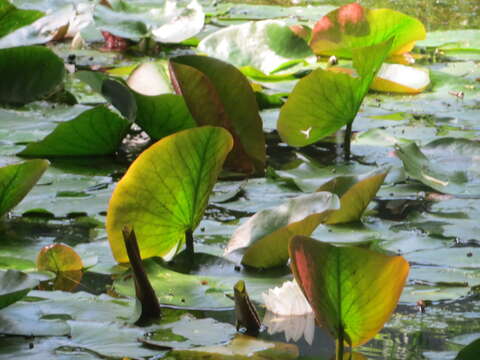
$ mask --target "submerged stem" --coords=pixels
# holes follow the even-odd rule
[[[338,337],[336,341],[336,360],[343,360],[344,356],[344,334],[343,327],[340,327],[340,329]]]
[[[344,138],[344,157],[345,161],[349,161],[350,159],[351,138],[352,130],[352,123],[350,123],[346,125],[345,137]]]

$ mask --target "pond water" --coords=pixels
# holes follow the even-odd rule
[[[291,278],[288,267],[261,272],[248,269],[222,257],[225,246],[235,229],[258,211],[280,205],[288,199],[311,192],[336,175],[362,175],[383,166],[391,168],[384,184],[368,207],[360,223],[341,225],[320,225],[311,237],[338,244],[354,244],[402,255],[410,262],[411,270],[399,304],[391,319],[373,340],[355,349],[364,356],[357,359],[410,360],[451,360],[466,345],[480,336],[480,193],[441,194],[429,180],[432,174],[455,171],[457,189],[479,189],[480,148],[474,148],[446,154],[434,147],[424,148],[430,142],[444,138],[480,140],[480,0],[361,0],[363,6],[395,9],[419,18],[429,32],[455,30],[444,34],[445,41],[461,45],[445,45],[435,35],[419,42],[414,50],[417,64],[429,69],[432,85],[419,95],[395,95],[373,92],[368,94],[353,125],[352,160],[346,163],[334,136],[303,148],[294,148],[282,143],[276,129],[279,107],[261,110],[267,145],[267,175],[246,180],[224,175],[216,185],[204,217],[194,234],[197,254],[195,266],[185,271],[182,254],[171,264],[148,260],[146,268],[161,301],[177,307],[187,306],[197,309],[190,314],[200,319],[214,318],[221,323],[235,324],[233,302],[225,296],[237,280],[244,279],[265,326],[259,337],[271,341],[286,342],[297,345],[302,359],[330,360],[335,352],[335,343],[324,329],[312,325],[314,319],[309,315],[281,319],[265,312],[261,292]],[[88,271],[65,286],[76,296],[53,291],[50,296],[44,290],[51,290],[53,280],[44,274],[41,288],[24,301],[0,311],[0,332],[23,336],[0,335],[0,359],[42,359],[46,358],[77,359],[123,358],[111,349],[121,345],[124,334],[112,329],[115,339],[92,340],[81,327],[98,317],[104,323],[124,321],[135,311],[132,301],[99,297],[135,294],[131,278],[112,258],[105,229],[106,213],[112,191],[134,158],[150,144],[144,134],[134,130],[115,155],[90,158],[50,158],[51,165],[35,187],[0,226],[0,267],[34,271],[36,255],[44,245],[62,242],[73,247],[82,258]],[[20,107],[0,106],[0,165],[22,161],[16,154],[24,149],[26,143],[42,139],[61,122],[69,120],[106,99],[69,74],[65,86],[79,102],[75,105],[38,101]],[[204,1],[209,23],[199,35],[199,39],[224,27],[252,20],[277,18],[311,25],[330,10],[349,1],[254,0],[250,1]],[[80,69],[131,66],[152,58],[134,53],[101,52],[99,42],[82,50],[71,50],[67,42],[48,45],[67,63],[73,56]],[[394,155],[396,146],[414,140],[435,166],[420,169],[428,175],[415,177],[405,171],[402,161]],[[166,351],[149,352],[135,342],[144,332],[135,328],[128,335],[132,345],[125,340],[125,355],[134,358],[164,358]],[[48,0],[14,0],[16,7],[42,10],[59,7],[67,2]],[[268,95],[290,93],[298,79],[275,82],[260,82]],[[157,56],[163,58],[192,50],[166,47]],[[166,322],[178,319],[185,310],[167,310]],[[174,331],[168,328],[166,340],[182,342]],[[67,339],[65,329],[67,323],[79,332]],[[210,328],[203,324],[204,338],[209,336]],[[143,6],[152,6],[153,1],[136,1]],[[82,303],[94,304],[91,310],[81,308]],[[428,305],[422,312],[418,305],[421,300]],[[197,345],[217,345],[199,339]],[[84,36],[90,40],[99,35],[89,33]],[[111,311],[112,319],[100,314]],[[27,337],[29,333],[48,336]]]

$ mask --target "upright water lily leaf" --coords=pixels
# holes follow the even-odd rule
[[[480,338],[476,340],[469,344],[459,352],[455,360],[473,360],[477,359],[480,353]]]
[[[196,122],[192,117],[183,97],[179,95],[171,94],[166,94],[155,96],[147,96],[133,92],[136,102],[137,110],[136,122],[152,139],[157,140],[182,130],[188,129],[196,126]]]
[[[477,197],[480,196],[480,142],[466,139],[456,138],[441,138],[431,142],[420,149],[415,143],[398,146],[396,153],[402,161],[406,171],[409,176],[440,192],[448,194]]]
[[[131,225],[135,230],[142,258],[160,256],[169,259],[179,251],[185,242],[185,232],[194,230],[201,219],[211,191],[226,157],[232,146],[232,139],[228,132],[221,128],[206,126],[182,131],[164,138],[146,150],[136,159],[115,189],[109,204],[106,227],[113,254],[118,263],[128,261],[123,241],[122,230],[125,225]]]
[[[288,259],[288,240],[295,235],[310,235],[320,223],[328,217],[328,210],[338,209],[340,204],[337,196],[328,192],[318,192],[313,194],[301,196],[290,200],[276,208],[263,210],[257,213],[235,231],[230,240],[225,250],[226,254],[242,248],[247,248],[241,261],[245,265],[260,268],[265,268],[284,265]]]
[[[0,103],[5,103],[19,105],[27,103],[52,93],[62,81],[64,76],[64,62],[48,48],[39,46],[26,46],[4,49],[0,49],[0,72],[2,75],[2,79],[0,83]]]
[[[102,83],[101,94],[127,119],[132,122],[135,120],[137,113],[137,104],[134,96],[127,86],[121,82],[116,80],[110,79],[105,79]]]
[[[277,20],[266,20],[262,21],[248,22],[243,24],[230,26],[221,30],[214,32],[202,40],[198,46],[199,50],[211,56],[230,63],[238,67],[249,66],[258,69],[267,74],[276,69],[281,65],[289,61],[297,59],[303,59],[313,54],[305,40],[295,34],[285,22]],[[249,39],[248,43],[244,39]]]
[[[262,125],[255,96],[250,85],[244,75],[235,67],[220,60],[203,56],[180,56],[171,60],[171,74],[176,92],[184,96],[187,105],[193,117],[199,125],[213,125],[223,127],[230,131],[234,139],[234,147],[227,160],[227,166],[241,172],[263,174],[265,165],[265,142]]]
[[[47,157],[70,156],[78,156],[109,155],[114,153],[118,148],[129,128],[130,122],[111,111],[106,107],[102,105],[86,111],[82,113],[74,119],[61,123],[48,135],[41,141],[28,144],[26,148],[17,155],[28,157],[49,156]]]
[[[352,123],[368,90],[371,83],[391,48],[392,39],[380,44],[353,50],[353,65],[356,70],[357,75],[353,76],[345,73],[328,71],[323,69],[318,69],[299,81],[285,104],[281,109],[277,127],[282,139],[289,144],[295,146],[304,146],[315,142],[324,137],[334,133],[343,126]]]
[[[409,271],[409,264],[402,256],[388,256],[365,249],[354,247],[338,247],[303,236],[296,236],[290,241],[289,248],[293,274],[314,311],[317,321],[330,332],[333,337],[352,346],[356,346],[366,343],[379,331],[395,309]]]
[[[334,55],[347,58],[353,58],[355,48],[375,45],[393,37],[394,41],[387,54],[398,54],[410,51],[414,45],[415,41],[425,39],[426,31],[422,23],[417,19],[396,11],[388,9],[377,9],[371,10],[363,7],[357,3],[352,3],[340,7],[321,18],[316,24],[313,30],[310,45],[316,54],[323,55]]]
[[[388,173],[388,170],[365,177],[352,177],[342,176],[334,179],[321,186],[317,191],[328,191],[340,196],[340,209],[331,211],[323,222],[326,224],[338,224],[358,221],[370,202],[375,196]]]
[[[28,193],[49,166],[49,161],[36,159],[34,160],[30,160],[23,163],[5,166],[0,168],[0,192],[2,195],[0,198],[0,216],[2,216],[19,203]]]
[[[7,0],[0,0],[0,38],[15,30],[31,23],[45,15],[41,12],[36,10],[26,10],[18,9]]]
[[[0,270],[0,309],[10,305],[19,300],[27,294],[33,288],[38,285],[38,281],[30,276],[22,272],[14,270],[10,270],[4,271]]]

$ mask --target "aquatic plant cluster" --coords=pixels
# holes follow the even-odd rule
[[[401,359],[411,357],[474,360],[480,355],[479,251],[480,151],[478,119],[480,84],[480,30],[428,31],[418,18],[392,9],[370,9],[358,3],[290,7],[224,4],[213,1],[164,1],[161,5],[143,1],[113,0],[83,3],[0,1],[0,122],[1,159],[0,176],[0,301],[0,358],[48,358],[283,359],[307,359],[310,352],[298,348],[301,337],[314,349],[319,337],[330,345],[317,349],[318,359]],[[420,343],[424,320],[450,342],[436,352]],[[235,315],[236,326],[198,313],[214,310]],[[467,306],[474,321],[462,321],[463,331],[443,324],[458,324],[458,305]],[[399,344],[389,332],[405,335],[408,344]],[[286,343],[270,335],[284,332]],[[315,337],[316,324],[326,332]]]

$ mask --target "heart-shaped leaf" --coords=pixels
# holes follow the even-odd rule
[[[397,54],[410,51],[414,45],[415,41],[425,39],[426,31],[422,23],[417,19],[390,9],[377,9],[371,10],[363,7],[357,3],[352,3],[343,6],[322,17],[316,24],[313,30],[310,45],[316,54],[327,55],[334,55],[349,58],[353,57],[355,48],[375,45],[393,37],[394,41],[388,54]]]
[[[128,262],[121,231],[125,225],[131,225],[135,230],[142,258],[161,256],[168,259],[177,253],[185,242],[185,232],[194,230],[200,221],[207,204],[208,198],[226,157],[232,146],[232,138],[226,130],[216,127],[205,126],[182,131],[164,138],[143,152],[134,162],[118,184],[111,198],[107,215],[107,232],[114,257],[119,262]]]
[[[313,194],[301,196],[290,200],[276,208],[263,210],[257,213],[235,231],[228,243],[225,253],[230,253],[238,249],[247,248],[242,260],[243,264],[253,267],[264,268],[284,265],[288,259],[288,240],[295,235],[310,235],[320,223],[324,221],[328,216],[327,210],[333,210],[338,209],[340,204],[337,196],[328,192],[318,192]]]
[[[268,74],[276,69],[281,65],[289,61],[297,59],[303,59],[313,54],[305,40],[295,34],[285,22],[277,20],[264,20],[266,21],[249,22],[239,25],[230,26],[224,29],[214,32],[202,40],[198,46],[199,50],[211,56],[230,63],[238,67],[249,66]],[[249,39],[248,43],[244,39]]]
[[[2,216],[19,203],[28,193],[49,166],[49,161],[36,159],[34,160],[30,160],[23,163],[5,166],[0,168],[0,192],[2,195],[0,198],[0,216]]]
[[[38,270],[43,271],[43,270],[57,273],[61,272],[82,270],[83,264],[81,257],[70,247],[64,244],[54,243],[55,244],[48,245],[42,248],[38,254],[36,261]]]
[[[338,247],[303,236],[296,236],[290,240],[289,250],[294,276],[314,311],[317,321],[329,331],[333,337],[340,341],[344,341],[352,346],[358,346],[370,340],[383,326],[390,316],[396,306],[408,274],[409,268],[408,262],[402,256],[388,256],[365,249],[354,247]]]
[[[14,270],[10,270],[4,271],[0,270],[0,309],[10,305],[19,300],[23,297],[33,288],[38,285],[38,281],[30,276],[22,272]]]
[[[441,138],[431,142],[420,149],[415,143],[398,146],[396,153],[403,162],[406,171],[409,176],[440,192],[450,194],[476,197],[480,196],[480,142],[457,138]]]
[[[183,95],[190,111],[198,125],[213,125],[223,127],[230,131],[234,139],[234,147],[227,160],[226,166],[245,173],[263,174],[265,165],[265,141],[261,121],[255,96],[251,87],[244,75],[233,66],[220,60],[203,56],[183,56],[174,58],[171,62],[171,69],[172,79],[176,92]]]
[[[329,71],[322,69],[318,69],[299,81],[285,104],[281,109],[277,127],[282,139],[289,144],[295,146],[304,146],[315,142],[324,137],[334,133],[343,126],[352,123],[375,75],[380,68],[391,46],[391,40],[377,45],[353,50],[353,65],[356,70],[357,76],[352,76],[346,73]]]
[[[114,113],[104,106],[99,106],[82,113],[74,119],[61,123],[48,135],[41,141],[28,144],[26,148],[17,155],[28,157],[47,156],[51,157],[64,156],[77,156],[108,155],[113,154],[118,148],[122,140],[126,134],[130,126],[130,122]]]
[[[63,79],[64,75],[64,62],[48,48],[40,46],[26,46],[4,49],[0,49],[0,72],[2,75],[2,80],[0,83],[0,103],[4,103],[20,105],[30,102],[53,92]]]

